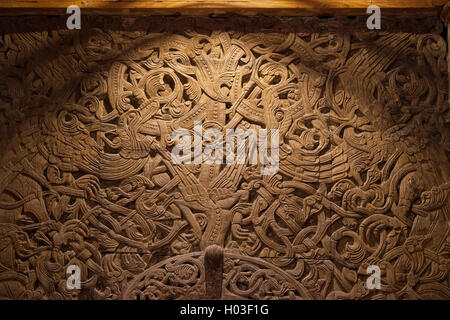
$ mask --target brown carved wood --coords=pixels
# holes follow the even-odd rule
[[[243,18],[223,19],[180,17],[129,18],[117,17],[91,17],[83,19],[81,32],[65,30],[64,22],[54,17],[0,18],[0,166],[0,297],[16,299],[173,299],[177,298],[268,299],[449,299],[450,219],[450,118],[448,98],[447,42],[441,37],[442,23],[437,17],[416,20],[397,18],[384,20],[382,32],[367,32],[364,19],[330,18]],[[274,176],[261,176],[258,165],[173,164],[169,153],[174,144],[169,135],[177,128],[192,129],[195,119],[224,132],[228,128],[280,130],[280,169]],[[370,291],[365,285],[368,265],[378,265],[382,271],[382,289]],[[66,283],[68,265],[80,265],[82,278],[81,290],[68,290]],[[221,292],[211,284],[222,282]]]
[[[447,27],[447,40],[448,44],[447,61],[448,62],[450,61],[449,54],[450,56],[450,2],[447,2],[443,8],[441,12],[441,17]],[[449,72],[448,74],[450,75],[450,67],[450,63],[448,63]],[[449,89],[450,87],[450,76],[448,78],[449,82]],[[450,102],[450,98],[449,96],[449,100]]]
[[[226,14],[233,13],[243,15],[253,15],[258,14],[288,16],[341,15],[366,15],[366,9],[371,4],[375,4],[383,8],[383,15],[414,15],[419,16],[438,15],[440,8],[449,0],[231,0],[227,1],[211,0],[194,0],[190,1],[174,0],[163,0],[159,1],[149,0],[91,0],[87,1],[81,0],[1,0],[0,5],[0,10],[3,15],[8,14],[18,15],[33,14],[65,14],[66,8],[72,5],[80,6],[84,14],[161,15],[181,14],[186,15]]]

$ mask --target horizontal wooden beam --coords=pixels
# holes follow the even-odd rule
[[[423,16],[438,15],[442,6],[450,0],[298,0],[284,1],[278,0],[270,1],[264,0],[260,1],[254,0],[245,1],[239,0],[226,0],[222,1],[212,0],[199,0],[191,1],[169,0],[152,1],[148,0],[85,0],[81,1],[77,0],[0,0],[0,15],[41,15],[66,14],[66,9],[71,5],[78,5],[84,14],[143,15],[169,15],[178,14],[193,15],[226,14],[230,13],[248,15],[262,14],[266,15],[289,16],[338,15],[365,15],[367,8],[371,3],[382,7],[382,14],[389,15],[404,15]]]

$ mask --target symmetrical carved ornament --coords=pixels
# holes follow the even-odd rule
[[[364,32],[365,21],[308,18],[289,21],[239,18],[224,20],[192,18],[125,19],[115,18],[91,18],[78,33],[56,28],[52,30],[4,31],[0,36],[0,298],[22,299],[167,299],[204,297],[207,281],[222,281],[221,298],[238,299],[449,299],[450,220],[450,142],[446,42],[440,35],[442,24],[436,19],[384,22],[382,32]],[[195,121],[203,121],[204,128],[229,129],[279,129],[280,170],[272,176],[261,175],[257,164],[174,164],[170,156],[174,143],[170,134],[179,127],[192,131]],[[216,274],[205,276],[205,249],[214,244],[224,249]],[[380,290],[370,290],[365,285],[368,265],[378,265],[382,272]],[[72,264],[81,267],[81,289],[68,290],[66,269]],[[395,31],[402,25],[410,25],[414,29]]]

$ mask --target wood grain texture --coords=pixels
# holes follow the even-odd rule
[[[274,1],[241,1],[237,0],[223,1],[210,0],[182,1],[175,0],[155,1],[113,0],[101,0],[81,1],[77,0],[69,1],[41,0],[37,1],[31,0],[3,0],[0,4],[1,15],[54,14],[65,14],[65,9],[71,5],[76,5],[83,9],[84,14],[119,14],[148,15],[184,14],[193,15],[216,14],[234,13],[248,15],[263,14],[289,16],[336,15],[366,15],[366,8],[372,3],[377,5],[384,9],[383,13],[390,15],[396,14],[425,16],[430,15],[435,15],[439,13],[439,7],[445,4],[448,0],[379,0],[375,1],[365,0],[336,0],[330,1],[324,0]]]

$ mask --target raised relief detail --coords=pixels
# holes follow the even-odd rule
[[[317,19],[299,19],[303,25],[317,25],[317,30],[284,32],[262,22],[236,18],[235,23],[189,18],[167,22],[159,31],[151,29],[139,20],[120,19],[119,27],[97,26],[83,21],[81,31],[56,30],[51,32],[4,32],[0,36],[0,297],[16,299],[174,299],[178,298],[267,299],[450,299],[449,271],[450,247],[450,170],[449,161],[450,143],[446,43],[435,29],[425,32],[339,32],[342,22],[333,19],[326,23]],[[173,163],[171,152],[177,142],[171,139],[172,131],[184,128],[194,135],[195,120],[226,135],[226,129],[276,129],[279,133],[279,170],[274,175],[262,175],[260,165],[250,163],[246,146],[244,163]],[[374,264],[381,269],[381,289],[366,288],[367,268]],[[74,264],[80,268],[80,289],[67,288],[67,269]],[[260,26],[261,33],[240,29],[239,22]],[[222,292],[210,285],[216,281],[222,284]],[[215,141],[202,142],[203,149]]]

